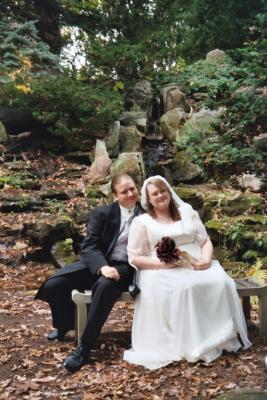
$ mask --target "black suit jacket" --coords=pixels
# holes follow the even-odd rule
[[[81,252],[81,259],[85,265],[89,268],[92,274],[96,274],[102,266],[110,264],[110,258],[119,234],[121,219],[121,215],[120,208],[117,202],[115,202],[110,205],[96,207],[91,214],[88,226],[88,235],[82,243]],[[142,211],[141,207],[138,203],[135,208],[135,216],[140,214]]]
[[[115,202],[109,205],[99,206],[94,209],[91,214],[89,223],[87,228],[88,232],[88,236],[84,240],[81,247],[81,253],[78,259],[73,263],[63,268],[58,270],[55,274],[48,278],[49,279],[83,270],[88,268],[92,275],[96,275],[100,268],[105,265],[110,265],[110,258],[119,234],[121,218],[119,203]],[[125,273],[128,268],[124,262],[122,265],[116,266],[120,274]],[[143,211],[139,203],[137,203],[135,209],[135,214],[136,216],[142,213]],[[37,294],[36,298],[40,298],[41,289]]]

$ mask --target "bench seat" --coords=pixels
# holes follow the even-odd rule
[[[250,319],[250,296],[257,296],[259,299],[259,335],[262,337],[267,337],[267,284],[254,278],[248,278],[244,279],[235,279],[237,289],[239,296],[242,300],[244,314],[246,319]],[[79,342],[87,321],[87,305],[91,303],[92,294],[92,290],[87,290],[83,293],[75,289],[72,292],[72,299],[76,306],[76,321],[75,332],[77,341]],[[120,301],[131,302],[134,300],[128,292],[123,292],[119,300]]]

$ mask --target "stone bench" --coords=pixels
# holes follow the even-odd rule
[[[263,284],[259,281],[255,279],[251,278],[245,279],[235,279],[237,289],[239,296],[242,300],[243,309],[244,313],[246,319],[250,319],[250,296],[257,296],[259,299],[259,335],[263,337],[267,337],[267,284]],[[76,306],[76,321],[75,332],[77,341],[79,342],[87,321],[87,305],[91,303],[92,290],[87,290],[83,293],[75,289],[72,292],[72,299]],[[123,292],[119,300],[120,301],[131,302],[134,300],[128,292]]]

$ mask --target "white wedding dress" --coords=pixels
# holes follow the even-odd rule
[[[241,346],[246,349],[252,345],[247,336],[247,331],[244,316],[234,282],[226,273],[217,260],[213,260],[210,267],[204,270],[193,270],[190,264],[185,260],[180,267],[172,269],[152,270],[139,270],[139,284],[141,291],[136,300],[132,331],[132,348],[124,352],[124,359],[131,363],[141,365],[152,370],[162,367],[174,361],[185,359],[192,363],[202,359],[208,363],[218,357],[223,350],[232,351],[237,351]],[[173,238],[180,249],[186,251],[196,258],[200,258],[201,252],[201,246],[205,241],[207,233],[196,211],[189,204],[185,203],[179,208],[182,220],[169,224],[159,223],[147,213],[135,218],[131,225],[128,244],[128,253],[130,262],[137,256],[146,256],[157,257],[155,246],[165,235]],[[237,334],[239,333],[242,343],[238,339]]]

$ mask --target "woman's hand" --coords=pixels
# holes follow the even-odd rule
[[[211,260],[193,260],[192,259],[191,264],[193,267],[193,269],[198,270],[203,270],[209,268],[211,263]]]
[[[177,268],[179,266],[177,262],[167,262],[169,263],[162,262],[162,268],[165,269],[170,269]]]

